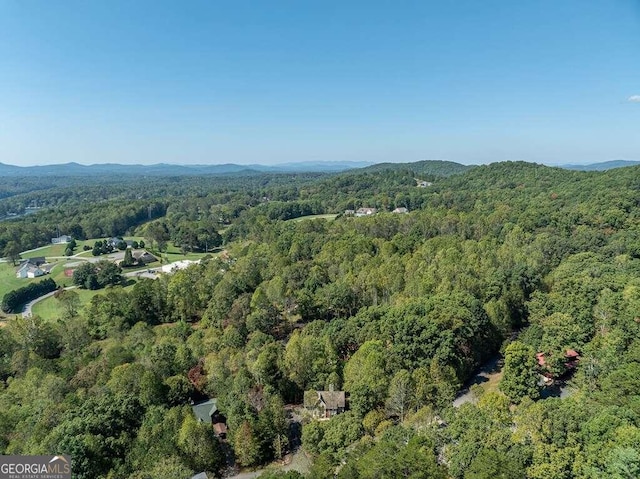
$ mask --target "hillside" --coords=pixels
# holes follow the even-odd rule
[[[424,175],[438,177],[446,177],[463,173],[473,168],[473,166],[464,165],[450,161],[436,160],[422,160],[420,161],[405,163],[380,163],[362,168],[357,172],[377,172],[387,170],[409,170],[413,172],[417,175]]]

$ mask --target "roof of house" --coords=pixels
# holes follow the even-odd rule
[[[20,261],[24,263],[25,264],[30,264],[39,266],[40,265],[46,263],[46,260],[44,256],[42,257],[37,257],[27,258]]]
[[[407,213],[408,211],[409,210],[405,207],[398,207],[393,210],[393,213]]]
[[[146,251],[142,250],[143,251],[133,251],[132,256],[137,260],[144,257],[146,259],[155,261],[156,257],[152,255],[152,254]]]
[[[346,403],[345,396],[345,391],[318,391],[321,400],[329,410],[330,409],[344,408]]]
[[[204,423],[211,424],[212,422],[211,418],[213,414],[217,411],[217,400],[215,398],[193,405],[192,408],[194,414],[198,420]]]
[[[222,422],[219,422],[212,425],[215,433],[218,435],[226,434],[227,432],[227,428],[226,424]]]
[[[161,267],[161,271],[164,273],[170,273],[179,270],[184,269],[194,264],[199,264],[201,260],[181,260],[172,263],[166,264]]]
[[[21,264],[17,271],[20,272],[32,266],[29,262],[25,262]]]
[[[374,213],[377,211],[376,208],[362,207],[364,208],[360,208],[355,212],[358,213],[362,213],[369,214]]]
[[[307,391],[304,396],[304,406],[308,408],[313,408],[317,406],[321,403],[328,409],[333,409],[344,408],[346,403],[345,395],[345,391]]]
[[[44,270],[43,270],[38,266],[34,264],[27,262],[25,262],[18,270],[18,272],[25,270],[28,272],[33,272],[40,271],[44,273]]]
[[[191,479],[208,479],[206,472],[201,472],[191,477]]]
[[[580,358],[579,357],[579,353],[572,349],[567,349],[565,353],[565,358],[568,359],[572,360]],[[544,366],[546,365],[545,354],[544,352],[539,352],[537,353],[536,354],[536,358],[538,362],[539,366]]]

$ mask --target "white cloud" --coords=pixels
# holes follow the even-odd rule
[[[640,95],[631,95],[627,100],[628,102],[639,103],[640,103]]]

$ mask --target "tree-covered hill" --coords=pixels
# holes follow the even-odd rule
[[[475,167],[469,166],[450,161],[438,160],[421,160],[421,161],[405,163],[380,163],[359,169],[358,172],[377,172],[385,170],[409,170],[418,175],[433,177],[446,177],[463,173]]]
[[[581,172],[517,162],[482,166],[435,181],[430,188],[417,188],[411,167],[313,177],[249,177],[245,184],[164,179],[136,208],[156,200],[164,208],[152,219],[134,216],[126,228],[137,228],[148,243],[171,242],[199,250],[202,238],[223,228],[224,254],[155,280],[142,280],[128,290],[112,286],[83,309],[51,321],[16,318],[0,329],[0,446],[6,454],[71,453],[78,478],[143,478],[186,477],[203,470],[218,476],[227,458],[234,457],[238,465],[254,467],[281,457],[287,451],[288,425],[284,404],[301,407],[307,390],[346,391],[348,411],[323,422],[304,417],[301,445],[314,461],[307,477],[352,479],[406,477],[473,479],[503,477],[516,479],[634,477],[640,469],[640,175],[638,167],[598,172]],[[129,191],[104,187],[105,201],[89,206],[66,200],[39,218],[61,223],[68,213],[86,235],[92,222],[113,221],[128,211],[117,197]],[[454,409],[451,403],[479,366],[497,355],[503,356],[502,379],[471,388],[476,400]],[[193,418],[189,401],[215,396],[229,428],[225,442]],[[378,214],[360,218],[340,214],[335,220],[285,221],[296,216],[335,212],[359,206],[378,207]],[[29,233],[37,222],[27,218],[0,224],[1,237]],[[539,387],[543,376],[568,382],[561,397]],[[409,203],[408,215],[390,212]],[[300,477],[275,471],[267,477]]]

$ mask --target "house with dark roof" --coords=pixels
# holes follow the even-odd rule
[[[33,258],[29,258],[21,260],[21,263],[29,263],[36,266],[40,266],[46,263],[46,261],[45,257],[31,257]]]
[[[336,415],[344,412],[346,408],[346,404],[345,391],[335,391],[330,387],[330,391],[316,391],[312,390],[304,392],[304,407],[311,412],[314,417],[321,419],[328,419]]]
[[[114,249],[118,249],[119,244],[123,242],[126,246],[126,242],[123,238],[119,237],[112,237],[110,238],[109,238],[104,241],[105,245],[109,246]]]
[[[140,250],[132,252],[132,257],[140,264],[146,264],[157,261],[157,259],[155,256],[144,250]]]
[[[193,412],[198,422],[211,425],[214,431],[219,438],[224,439],[227,433],[226,419],[219,411],[217,407],[217,398],[213,398],[205,401],[193,404],[192,407]]]

